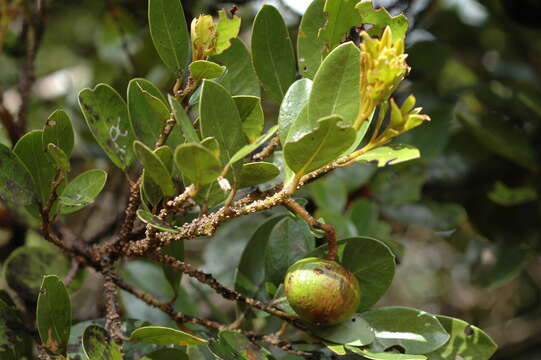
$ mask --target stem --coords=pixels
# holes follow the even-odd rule
[[[284,204],[287,208],[294,212],[304,219],[309,225],[313,227],[325,231],[328,246],[327,259],[333,261],[337,261],[337,242],[335,229],[332,225],[328,224],[321,223],[316,219],[298,203],[292,198],[287,198]]]

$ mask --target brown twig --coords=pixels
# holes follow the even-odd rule
[[[19,128],[16,123],[14,118],[10,112],[6,109],[3,103],[3,94],[4,93],[0,92],[0,121],[6,130],[12,145],[16,143],[22,134]]]
[[[64,279],[63,282],[65,286],[69,286],[73,281],[79,272],[81,268],[79,262],[75,261],[77,260],[72,259],[70,269],[68,273]]]
[[[105,325],[111,336],[114,341],[119,344],[128,339],[123,336],[121,329],[122,323],[120,317],[120,309],[118,299],[117,287],[113,280],[112,269],[108,267],[103,273],[104,279],[104,292],[106,303],[106,323]]]
[[[279,145],[280,143],[280,139],[278,135],[275,135],[269,142],[260,152],[253,155],[252,158],[253,161],[260,161],[272,155],[275,150]]]
[[[287,208],[294,212],[305,220],[312,227],[325,231],[328,246],[327,259],[332,261],[336,261],[337,257],[337,243],[336,232],[333,226],[329,224],[325,224],[320,222],[316,219],[298,203],[292,198],[287,198],[284,204]]]
[[[212,275],[197,269],[191,265],[167,255],[163,255],[158,253],[153,253],[148,256],[158,262],[169,266],[174,270],[189,276],[209,286],[217,293],[224,298],[228,300],[244,303],[252,307],[268,313],[291,323],[299,318],[295,315],[289,314],[258,300],[247,297],[235,291],[230,289],[217,281]]]

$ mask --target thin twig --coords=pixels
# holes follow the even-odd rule
[[[278,135],[275,135],[269,142],[260,152],[253,155],[252,158],[253,161],[260,161],[272,155],[275,150],[279,145],[280,143],[280,139]]]
[[[336,232],[333,226],[329,224],[325,224],[320,222],[316,219],[298,203],[292,198],[288,198],[284,203],[286,207],[300,216],[311,226],[318,229],[325,231],[328,246],[327,259],[332,261],[336,261],[337,257],[337,243]]]
[[[104,292],[106,303],[106,328],[109,332],[111,337],[116,343],[120,344],[128,339],[123,336],[121,328],[122,326],[122,322],[120,318],[120,309],[118,299],[117,287],[113,280],[112,270],[109,266],[103,273],[104,279]]]

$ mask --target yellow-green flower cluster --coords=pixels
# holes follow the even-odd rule
[[[390,101],[390,120],[389,124],[383,133],[381,137],[388,139],[395,137],[416,127],[423,123],[425,121],[429,121],[430,117],[425,114],[421,114],[422,108],[420,107],[414,108],[416,101],[415,96],[410,95],[404,102],[400,108],[392,98]]]
[[[360,82],[361,102],[364,104],[363,108],[372,107],[387,100],[400,83],[408,73],[410,69],[406,62],[407,54],[404,53],[404,40],[401,39],[393,41],[391,27],[386,27],[380,39],[373,38],[367,33],[362,31],[361,36],[363,40],[360,46],[361,50],[361,77]]]
[[[194,61],[207,59],[206,58],[215,50],[217,38],[216,33],[216,26],[213,20],[213,17],[209,15],[202,15],[193,19],[191,25],[192,57]]]

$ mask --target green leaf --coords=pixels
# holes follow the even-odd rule
[[[180,346],[206,344],[207,340],[195,336],[189,333],[182,331],[170,328],[158,326],[145,326],[137,329],[133,331],[130,337],[130,341],[142,341],[160,345],[182,345]]]
[[[90,325],[85,330],[82,338],[83,350],[89,360],[101,360],[105,359],[110,360],[122,360],[122,356],[120,346],[113,341],[105,329],[96,325]]]
[[[56,275],[47,275],[43,279],[37,304],[36,322],[38,330],[43,346],[53,353],[60,355],[65,354],[69,338],[71,323],[71,305],[68,292],[61,280]]]
[[[199,60],[193,62],[189,65],[190,75],[196,79],[210,79],[220,77],[224,73],[226,69],[225,67],[210,61],[203,60]]]
[[[351,318],[339,324],[331,326],[321,327],[315,327],[311,329],[311,333],[322,339],[338,344],[344,344],[356,346],[364,346],[370,344],[374,340],[375,336],[374,332],[368,323],[358,314],[353,314]]]
[[[69,214],[77,211],[88,205],[94,201],[96,197],[100,194],[104,187],[107,179],[107,174],[104,170],[95,169],[84,172],[67,184],[67,185],[60,195],[60,202],[62,205],[61,214]]]
[[[149,176],[155,183],[159,185],[165,196],[171,196],[175,194],[175,185],[172,179],[170,172],[158,156],[151,151],[145,144],[139,141],[134,141],[134,150],[139,160],[143,165],[145,169],[145,174]]]
[[[116,166],[123,170],[130,166],[134,158],[132,150],[132,143],[135,138],[130,122],[126,103],[118,93],[108,85],[104,84],[99,84],[93,89],[83,89],[79,94],[79,103],[87,124],[90,130],[97,142]]]
[[[312,79],[318,69],[323,58],[323,54],[326,47],[326,42],[318,37],[319,31],[325,24],[326,18],[324,11],[325,0],[313,0],[305,12],[302,18],[299,26],[297,42],[298,62],[299,73],[306,78]]]
[[[358,12],[355,10],[355,6],[358,2],[358,0],[325,0],[324,12],[326,16],[326,22],[323,28],[319,32],[319,38],[325,40],[327,45],[327,51],[331,51],[345,40],[349,32],[352,27],[361,25],[361,19]]]
[[[382,146],[367,152],[359,157],[358,160],[361,161],[374,162],[378,167],[382,167],[392,165],[411,160],[416,159],[420,157],[420,153],[418,149],[409,145],[399,144],[389,144],[391,145]]]
[[[168,94],[169,103],[172,109],[175,118],[177,123],[180,127],[182,134],[184,137],[185,142],[199,142],[199,138],[190,119],[184,110],[181,104],[172,96]]]
[[[355,130],[351,127],[343,127],[337,124],[343,119],[337,116],[331,116],[318,121],[318,127],[311,132],[303,136],[298,140],[286,143],[284,149],[284,156],[287,164],[295,173],[299,177],[320,167],[334,160],[347,149],[348,149],[355,139]]]
[[[480,119],[461,113],[457,113],[457,118],[468,130],[475,137],[479,143],[492,152],[505,158],[523,167],[532,171],[537,171],[539,167],[536,159],[535,150],[531,144],[526,139],[525,135],[512,128],[496,119]]]
[[[219,158],[220,156],[220,146],[216,138],[212,137],[207,137],[200,142],[200,144],[212,153],[215,157]]]
[[[34,184],[34,188],[42,204],[47,203],[51,192],[51,188],[55,175],[55,167],[52,160],[48,154],[42,140],[43,134],[43,130],[35,130],[29,132],[19,139],[12,152],[19,158],[29,171]]]
[[[275,134],[278,129],[278,124],[269,129],[267,133],[263,135],[258,138],[253,142],[244,146],[240,149],[233,155],[229,161],[229,164],[232,164],[242,159],[254,151],[262,145]]]
[[[437,318],[441,324],[450,335],[450,340],[442,347],[431,353],[427,354],[429,360],[453,360],[457,359],[470,360],[489,360],[496,351],[497,346],[489,336],[480,329],[461,320],[445,316],[438,315]]]
[[[127,94],[127,100],[130,122],[138,139],[150,148],[154,147],[159,138],[166,121],[170,118],[171,114],[166,104],[166,99],[157,87],[145,79],[137,78],[131,80],[128,85]],[[178,127],[173,127],[167,143],[175,146],[182,143],[182,138],[181,133]]]
[[[257,185],[267,182],[273,179],[278,176],[280,172],[279,168],[275,165],[271,163],[265,162],[244,163],[241,169],[238,186],[239,189]]]
[[[230,19],[224,9],[218,11],[219,19],[216,30],[216,44],[214,49],[213,54],[220,54],[231,46],[231,40],[237,37],[240,29],[241,23],[241,18],[234,14]]]
[[[375,341],[370,345],[368,349],[373,352],[381,352],[394,346],[400,346],[407,354],[425,354],[433,351],[441,347],[448,341],[450,337],[434,315],[429,314],[423,311],[405,307],[382,307],[377,309],[362,313],[361,315],[372,327],[375,331],[376,337]]]
[[[295,81],[296,67],[292,44],[285,22],[277,9],[270,5],[264,5],[254,19],[251,44],[252,50],[253,62],[257,75],[263,86],[273,100],[280,103],[289,86]]]
[[[187,354],[182,350],[174,348],[167,348],[163,349],[160,349],[153,352],[144,356],[139,360],[188,360],[192,357],[189,358]]]
[[[28,170],[18,157],[6,146],[0,143],[0,199],[11,202],[17,205],[30,205],[34,200],[34,189],[31,176]]]
[[[495,183],[493,190],[488,193],[488,198],[492,201],[500,205],[505,206],[513,206],[522,204],[530,202],[536,200],[538,197],[537,191],[532,187],[526,186],[510,188],[500,181]]]
[[[235,331],[225,330],[219,333],[219,340],[211,340],[208,345],[209,349],[220,359],[225,360],[237,360],[241,359],[248,360],[266,360],[267,358],[263,353],[260,347],[253,343],[243,334]]]
[[[0,358],[7,360],[11,360],[32,359],[32,349],[33,347],[32,340],[29,333],[27,333],[27,327],[22,314],[3,290],[1,290],[2,295],[0,298]]]
[[[226,66],[227,72],[220,78],[219,83],[223,85],[233,95],[245,95],[260,96],[260,88],[258,79],[253,66],[251,56],[243,42],[239,39],[233,39],[231,42],[231,47],[219,55],[210,56],[208,60]]]
[[[303,257],[315,248],[315,240],[307,223],[299,218],[288,216],[277,223],[270,234],[267,246],[265,250],[265,272],[267,280],[277,285],[282,283],[288,268],[295,262]]]
[[[162,248],[161,252],[166,255],[168,255],[178,260],[184,261],[184,241],[173,241],[168,245]],[[180,281],[182,276],[182,272],[176,271],[169,266],[170,265],[163,264],[162,267],[164,273],[176,296],[179,292]]]
[[[385,352],[378,353],[372,352],[367,349],[361,349],[351,346],[347,346],[347,349],[357,354],[362,356],[367,359],[378,360],[425,360],[428,358],[423,355],[414,355],[397,353]]]
[[[235,290],[247,296],[257,298],[264,301],[269,300],[267,293],[264,288],[265,276],[265,266],[261,266],[265,261],[265,253],[271,232],[274,227],[279,221],[283,219],[284,215],[278,215],[269,219],[261,225],[257,229],[248,242],[242,253],[235,275]],[[245,309],[245,305],[237,304],[241,309]]]
[[[386,293],[392,282],[395,271],[395,257],[387,246],[381,242],[374,239],[363,237],[348,239],[343,253],[342,264],[356,276],[359,282],[361,289],[361,302],[358,309],[363,310],[367,309],[373,305]]]
[[[338,115],[343,118],[344,124],[353,125],[357,117],[359,111],[360,97],[359,89],[360,77],[360,51],[352,42],[348,42],[339,46],[330,53],[322,63],[315,76],[308,103],[308,123],[306,129],[308,131],[314,128],[319,119],[332,115]]]
[[[312,88],[312,81],[308,79],[299,79],[291,85],[284,97],[281,104],[278,120],[280,140],[282,144],[286,144],[288,138],[295,137],[295,134],[290,134],[290,129],[294,123],[295,123],[301,112],[306,105]]]
[[[32,303],[36,302],[44,275],[56,275],[63,279],[68,273],[71,267],[70,263],[64,255],[55,248],[49,247],[38,247],[22,246],[13,251],[4,263],[4,275],[6,282],[11,289],[17,292],[17,295],[23,299]],[[70,292],[74,290],[81,284],[80,278],[77,278],[69,287]]]
[[[396,16],[391,16],[385,8],[374,9],[371,0],[363,0],[355,6],[363,24],[370,24],[374,26],[367,32],[372,36],[381,36],[386,26],[388,26],[392,29],[393,41],[396,41],[405,38],[408,27],[408,21],[404,14],[400,14]]]
[[[243,130],[250,143],[254,142],[260,135],[264,126],[264,113],[261,104],[261,100],[259,97],[251,96],[234,96],[233,99],[237,107],[242,123]]]
[[[148,14],[149,20],[149,25],[151,37],[158,54],[166,66],[176,74],[180,74],[183,69],[189,61],[190,39],[181,0],[149,0]]]
[[[43,143],[46,147],[50,143],[52,143],[59,147],[68,157],[71,155],[74,144],[74,133],[71,121],[67,114],[62,110],[56,110],[48,118],[43,131]]]
[[[70,169],[70,164],[69,159],[65,152],[59,147],[53,143],[49,143],[47,147],[47,150],[49,154],[53,160],[56,166],[56,168],[62,170],[65,174],[69,173]]]
[[[242,127],[241,119],[237,108],[232,98],[224,87],[210,80],[204,80],[201,96],[199,111],[202,137],[215,137],[220,145],[222,163],[227,164],[233,155],[246,144],[246,139]]]
[[[163,198],[163,193],[158,185],[153,181],[151,177],[146,175],[143,169],[142,176],[141,195],[144,202],[143,205],[146,206],[148,202],[151,207],[156,207]]]
[[[176,233],[180,232],[180,230],[171,225],[167,222],[158,218],[149,212],[141,209],[138,209],[136,214],[141,221],[159,230],[167,232]]]
[[[178,167],[184,176],[197,186],[200,186],[212,183],[223,172],[223,167],[216,155],[202,145],[195,143],[181,144],[176,150],[175,155],[175,160]]]

